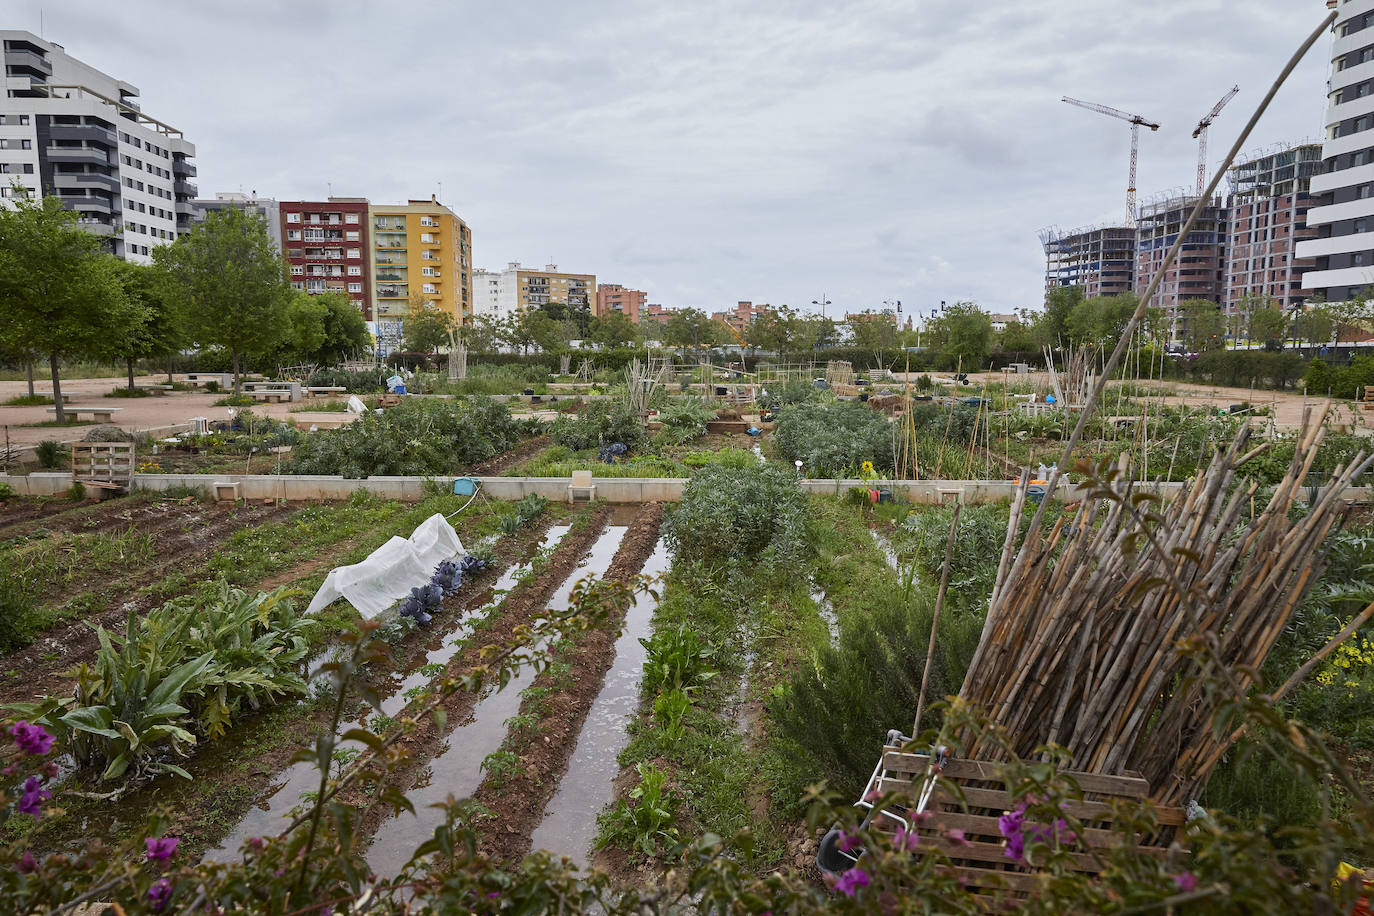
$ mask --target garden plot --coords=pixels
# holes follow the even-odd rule
[[[384,678],[384,682],[375,685],[383,697],[380,715],[389,718],[399,715],[412,700],[460,650],[475,628],[500,604],[501,600],[531,569],[534,555],[541,550],[554,550],[571,528],[567,524],[550,527],[525,554],[521,561],[508,568],[491,586],[462,595],[457,607],[450,608],[429,628],[418,630],[414,635],[426,636],[423,655],[414,652],[414,657]],[[284,819],[318,788],[318,771],[308,763],[297,762],[273,777],[270,784],[229,835],[205,857],[214,861],[229,861],[236,857],[242,845],[248,838],[278,833],[285,825]],[[371,708],[366,708],[362,716],[339,727],[336,734],[342,734],[354,728],[377,727]]]
[[[614,797],[614,780],[620,770],[615,759],[628,740],[625,728],[637,708],[642,671],[647,651],[642,641],[649,635],[652,616],[658,603],[649,595],[641,594],[627,614],[623,630],[614,647],[615,659],[578,735],[569,765],[531,838],[531,847],[571,858],[579,867],[586,867],[597,831],[597,815]],[[641,575],[658,578],[667,572],[671,556],[661,539],[641,570]]]
[[[472,795],[480,783],[490,756],[498,751],[506,734],[508,719],[520,709],[523,690],[537,679],[533,668],[524,668],[502,690],[491,690],[477,699],[468,717],[447,736],[447,747],[434,756],[412,785],[410,797],[417,810],[414,816],[404,812],[376,827],[368,853],[368,863],[379,875],[392,876],[400,871],[417,845],[430,835],[445,815],[433,806],[450,797],[461,798]],[[548,609],[567,610],[571,604],[574,586],[584,577],[605,575],[628,529],[614,524],[605,529],[544,603]]]

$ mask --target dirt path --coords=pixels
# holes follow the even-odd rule
[[[95,520],[98,531],[128,527],[153,533],[156,562],[109,577],[103,588],[105,603],[86,618],[59,626],[37,637],[31,645],[0,656],[0,703],[29,701],[36,696],[65,690],[69,680],[61,673],[90,658],[99,646],[93,625],[117,626],[130,611],[143,611],[156,602],[133,592],[176,570],[194,568],[237,530],[270,521],[296,511],[296,507],[223,507],[200,504],[149,503],[124,513],[103,514]],[[83,580],[80,585],[66,588],[62,594],[68,598],[101,583]]]
[[[609,506],[601,505],[592,510],[591,523],[570,532],[561,540],[546,566],[537,576],[526,580],[509,593],[490,620],[449,663],[445,672],[445,677],[461,677],[477,666],[486,647],[502,644],[511,639],[517,627],[527,624],[547,607],[549,599],[574,570],[604,529],[611,511]],[[446,713],[446,725],[440,728],[431,717],[425,717],[397,744],[396,752],[407,761],[379,778],[408,790],[427,772],[426,764],[443,745],[449,734],[469,721],[480,698],[479,694],[464,691],[447,696],[442,705]],[[369,786],[366,792],[356,786],[341,799],[365,809],[356,835],[365,843],[391,814],[390,810],[373,803],[380,787]]]
[[[547,435],[539,435],[517,446],[511,450],[472,467],[468,473],[474,476],[499,476],[507,469],[523,463],[543,451],[551,445],[551,438]]]
[[[556,653],[554,661],[569,664],[574,682],[566,685],[548,670],[536,678],[531,688],[552,687],[552,693],[538,701],[539,722],[509,738],[506,748],[519,755],[520,767],[496,788],[490,778],[484,779],[472,799],[492,815],[482,823],[482,852],[502,861],[516,862],[531,850],[531,835],[542,819],[575,750],[578,737],[616,656],[615,645],[623,623],[623,615],[580,637],[567,651]],[[647,504],[628,530],[602,580],[626,583],[639,573],[657,544],[664,509],[662,504]],[[521,704],[521,715],[533,712],[528,701]]]

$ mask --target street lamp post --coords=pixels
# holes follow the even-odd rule
[[[812,300],[812,304],[820,306],[822,315],[822,322],[820,340],[820,348],[824,350],[825,342],[825,312],[826,306],[833,303],[825,297],[823,292],[819,300]]]

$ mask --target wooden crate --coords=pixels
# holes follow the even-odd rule
[[[950,758],[945,765],[926,810],[931,816],[921,828],[920,850],[943,850],[970,888],[989,891],[1002,889],[1033,894],[1042,882],[1035,869],[1017,864],[1007,856],[998,818],[1013,806],[1013,800],[1000,781],[995,763]],[[1110,776],[1083,772],[1061,771],[1076,782],[1083,793],[1083,801],[1069,803],[1064,811],[1085,824],[1084,834],[1078,842],[1101,850],[1122,842],[1121,834],[1112,830],[1113,800],[1139,801],[1150,797],[1146,780],[1129,776]],[[929,768],[928,756],[903,752],[899,747],[885,747],[883,760],[886,774],[879,787],[881,791],[919,791]],[[1158,823],[1165,829],[1162,837],[1137,837],[1137,847],[1148,855],[1164,855],[1168,837],[1187,821],[1182,808],[1154,806]],[[1100,870],[1093,857],[1084,852],[1069,855],[1075,870],[1095,874]],[[967,842],[959,845],[943,837],[944,830],[961,829]],[[896,825],[883,817],[873,823],[883,829]]]
[[[110,490],[129,489],[132,485],[135,465],[134,442],[74,442],[71,446],[72,479],[86,486]]]

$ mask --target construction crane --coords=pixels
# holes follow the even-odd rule
[[[1211,110],[1198,124],[1192,135],[1199,143],[1199,150],[1197,180],[1197,195],[1201,197],[1206,187],[1207,157],[1207,143],[1208,129],[1225,105],[1239,92],[1238,84],[1224,95]]]
[[[1159,130],[1159,124],[1151,121],[1140,115],[1127,113],[1105,105],[1086,102],[1068,97],[1061,97],[1063,102],[1126,121],[1131,125],[1131,146],[1127,198],[1127,225],[1132,227],[1136,226],[1136,183],[1139,128],[1144,125],[1152,131]]]

